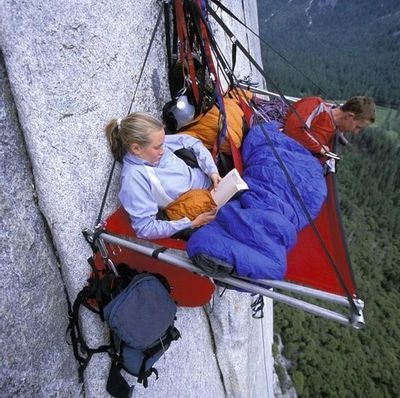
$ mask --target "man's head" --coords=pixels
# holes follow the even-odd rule
[[[340,108],[336,108],[334,114],[335,123],[341,131],[350,132],[357,134],[361,130],[366,127],[367,127],[375,121],[375,105],[374,101],[371,97],[361,96],[356,96],[351,98],[344,104]]]

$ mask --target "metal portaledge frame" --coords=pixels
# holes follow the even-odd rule
[[[263,95],[268,96],[281,97],[281,95],[264,89],[261,89],[247,85],[247,84],[238,82],[238,87],[242,88],[243,89],[249,90],[255,94]],[[284,97],[289,101],[292,102],[296,102],[301,99],[301,98],[290,96],[285,95]]]
[[[274,280],[259,280],[255,281],[249,278],[241,277],[242,280],[246,280],[261,285],[283,290],[290,291],[294,293],[318,299],[348,307],[350,306],[348,299],[346,297],[338,295],[296,284],[284,281]],[[358,310],[362,311],[364,307],[364,303],[362,300],[355,297],[354,302]]]
[[[217,277],[212,278],[247,292],[255,294],[260,294],[264,296],[288,305],[342,324],[347,326],[351,326],[356,329],[362,328],[365,324],[362,308],[363,304],[361,300],[356,300],[358,312],[354,313],[351,312],[348,316],[305,301],[276,292],[272,288],[277,288],[281,289],[286,288],[291,291],[317,298],[324,299],[328,301],[348,307],[349,305],[347,299],[339,296],[300,286],[294,288],[295,285],[284,282],[264,280],[252,280],[235,276]],[[143,246],[125,239],[106,233],[101,233],[99,237],[109,243],[118,245],[126,248],[131,249],[151,257],[155,249]],[[207,276],[207,274],[197,267],[188,259],[183,258],[163,252],[158,255],[158,259],[167,263],[181,267],[195,273]]]

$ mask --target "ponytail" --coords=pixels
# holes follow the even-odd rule
[[[117,161],[121,162],[126,152],[121,137],[120,133],[120,129],[118,126],[118,119],[112,119],[107,125],[105,129],[107,139],[109,143],[111,151],[114,157]]]
[[[148,113],[142,112],[135,112],[122,119],[112,119],[105,128],[106,135],[113,155],[117,161],[121,162],[124,156],[129,150],[132,144],[136,143],[141,147],[148,145],[151,141],[150,134],[163,129],[163,124]]]

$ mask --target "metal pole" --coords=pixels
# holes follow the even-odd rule
[[[329,319],[347,326],[351,326],[358,329],[364,326],[364,318],[361,310],[356,314],[350,314],[350,317],[334,311],[276,292],[271,289],[256,284],[257,281],[244,280],[234,276],[220,277],[217,276],[212,279],[220,281],[247,292],[255,294],[260,294],[264,296],[310,313],[316,315]],[[151,256],[155,249],[143,246],[133,242],[105,233],[101,233],[99,237],[107,242],[131,249],[146,255]],[[189,259],[165,253],[159,253],[157,258],[162,261],[184,268],[195,273],[207,276],[207,274],[191,263]],[[268,283],[264,280],[263,282]]]
[[[249,90],[254,93],[257,94],[268,96],[270,95],[273,96],[277,97],[281,97],[280,94],[272,92],[267,90],[261,89],[247,85],[244,83],[238,83],[238,86],[243,89]],[[290,96],[285,95],[284,97],[289,101],[293,102],[297,102],[301,98]]]
[[[255,281],[245,277],[241,277],[242,280],[252,281],[254,283],[261,285],[275,288],[293,292],[299,294],[322,300],[336,304],[348,307],[350,306],[349,302],[347,298],[342,296],[307,287],[299,285],[284,281],[272,280],[257,280]],[[355,299],[356,306],[359,310],[363,310],[364,306],[364,302],[359,299]]]

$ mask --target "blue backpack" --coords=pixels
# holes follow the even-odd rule
[[[122,369],[137,378],[138,383],[142,383],[145,388],[148,384],[148,377],[154,373],[158,379],[158,372],[153,366],[169,347],[172,341],[176,340],[180,337],[180,333],[174,326],[177,307],[170,295],[170,290],[167,280],[161,275],[144,272],[139,273],[125,264],[117,265],[118,276],[109,271],[100,279],[97,273],[90,281],[88,285],[78,295],[73,307],[71,334],[75,355],[80,363],[80,379],[83,380],[83,372],[93,354],[99,352],[109,352],[112,362],[107,384],[107,390],[113,397],[122,398],[129,397],[132,389],[120,373]],[[78,317],[79,308],[81,304],[98,313],[101,317],[110,326],[110,344],[93,349],[86,346],[81,334]]]

